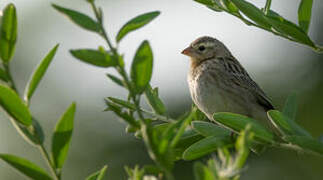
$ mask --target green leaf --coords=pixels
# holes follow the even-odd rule
[[[0,154],[0,159],[1,159],[9,164],[17,170],[27,176],[35,180],[51,180],[52,178],[42,169],[33,163],[27,160],[13,155],[7,154]]]
[[[131,68],[131,78],[135,86],[135,89],[136,93],[141,94],[146,88],[149,84],[152,75],[153,61],[153,56],[151,48],[148,41],[145,40],[139,47],[136,52]]]
[[[70,53],[76,58],[86,63],[101,67],[107,67],[116,66],[117,64],[117,62],[112,58],[110,54],[101,52],[102,51],[91,49],[76,49],[74,50],[70,50]]]
[[[290,120],[295,121],[297,112],[297,98],[295,93],[294,93],[290,95],[289,95],[285,103],[283,110],[283,114],[289,118]]]
[[[311,14],[312,10],[313,0],[302,0],[300,3],[298,10],[298,18],[299,26],[307,33],[308,31],[311,19]]]
[[[240,131],[245,129],[249,123],[251,126],[251,131],[256,135],[254,136],[264,141],[269,143],[273,142],[274,136],[271,132],[257,122],[257,121],[246,116],[241,115],[232,113],[224,112],[219,112],[221,113],[217,113],[213,114],[213,116],[214,120],[237,132],[241,132]]]
[[[133,31],[142,27],[150,22],[160,14],[160,12],[158,11],[154,11],[152,12],[146,13],[138,16],[132,19],[125,24],[119,31],[117,35],[116,40],[118,42],[120,42],[123,37],[125,37],[128,33]]]
[[[261,10],[252,4],[244,0],[231,0],[238,9],[249,18],[257,24],[267,29],[269,29],[271,26],[264,14]]]
[[[109,78],[114,82],[120,86],[123,87],[125,87],[123,82],[124,81],[119,78],[113,75],[108,73],[109,74],[106,74],[108,78]]]
[[[114,103],[110,101],[108,100],[110,99],[105,99],[105,101],[108,106],[108,110],[111,110],[112,111],[121,118],[131,125],[136,128],[139,128],[140,126],[138,122],[136,121],[134,117],[129,115],[127,112],[123,112],[121,107]]]
[[[148,85],[145,91],[145,95],[148,102],[151,107],[154,111],[154,112],[158,114],[163,115],[166,113],[166,109],[165,106],[162,101],[159,97],[157,91],[155,91],[150,87],[152,86]]]
[[[20,98],[12,89],[4,85],[1,85],[0,83],[0,104],[1,106],[7,113],[9,115],[14,119],[20,123],[26,126],[27,126],[31,125],[32,121],[31,115],[27,106],[26,105]]]
[[[230,146],[231,144],[231,142],[230,137],[221,137],[209,136],[195,143],[185,150],[183,154],[183,159],[186,160],[191,160],[196,159],[210,153],[215,151],[217,148],[225,146]]]
[[[58,11],[65,15],[73,22],[83,28],[87,30],[96,32],[100,33],[101,29],[99,24],[94,20],[88,16],[82,13],[69,9],[53,4],[52,3],[52,7],[56,9]]]
[[[277,13],[271,10],[270,10],[268,14],[267,13],[267,18],[270,23],[278,32],[282,33],[291,37],[297,41],[304,44],[308,45],[312,47],[315,47],[315,45],[305,32],[303,30],[293,23],[285,19]]]
[[[315,139],[310,137],[302,136],[290,136],[286,137],[286,140],[292,144],[296,145],[312,153],[318,154],[322,156],[323,156],[323,143],[322,143]]]
[[[308,132],[291,120],[286,116],[282,113],[276,110],[271,110],[267,112],[268,117],[275,126],[279,131],[281,134],[286,136],[293,135],[298,135],[303,136],[312,137]]]
[[[200,134],[206,137],[211,136],[217,136],[215,137],[224,136],[228,136],[230,135],[230,131],[214,124],[215,123],[211,123],[202,121],[193,121],[192,124],[193,129]]]
[[[92,174],[85,179],[87,180],[103,180],[104,177],[107,169],[107,165],[105,165],[102,169]]]
[[[130,102],[119,99],[118,98],[108,97],[108,100],[112,101],[112,102],[122,106],[129,109],[134,110],[136,110],[135,105]]]
[[[216,180],[219,179],[215,177],[213,172],[206,166],[204,165],[200,162],[196,162],[195,164],[194,162],[194,174],[195,180]]]
[[[52,142],[52,153],[54,162],[57,168],[62,168],[62,167],[67,156],[68,151],[70,142],[72,135],[74,121],[74,117],[76,109],[76,106],[73,102],[62,116],[61,118],[57,123],[54,132]]]
[[[11,3],[12,4],[7,5],[3,12],[2,22],[0,32],[0,55],[1,59],[5,62],[9,62],[11,60],[15,50],[15,46],[17,37],[17,19],[16,10],[15,6]]]
[[[8,76],[6,72],[1,68],[0,69],[0,79],[6,82],[8,82]]]
[[[39,83],[43,77],[52,60],[56,53],[58,47],[58,43],[46,56],[37,67],[34,72],[25,89],[24,98],[27,103],[30,101],[30,97],[31,98]]]

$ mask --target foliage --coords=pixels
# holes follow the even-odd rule
[[[116,71],[118,76],[107,74],[108,78],[117,85],[128,91],[128,96],[123,99],[112,97],[104,98],[107,106],[106,111],[112,111],[127,124],[126,132],[132,134],[143,141],[150,157],[154,161],[154,165],[136,166],[134,168],[124,167],[130,180],[153,179],[175,179],[172,172],[178,160],[197,160],[194,165],[194,175],[197,180],[225,180],[230,179],[237,180],[244,169],[250,150],[257,153],[268,147],[284,148],[323,156],[323,144],[314,138],[304,129],[295,122],[297,107],[296,95],[290,95],[282,112],[275,110],[268,111],[268,117],[278,133],[277,134],[259,124],[256,120],[242,115],[225,112],[220,112],[213,115],[212,123],[205,121],[205,115],[193,105],[190,111],[177,118],[169,117],[167,110],[161,98],[157,87],[152,87],[150,83],[153,71],[153,51],[148,40],[143,40],[137,49],[129,73],[125,69],[125,63],[118,44],[130,33],[146,25],[158,16],[161,12],[157,11],[145,13],[130,20],[120,29],[113,43],[110,39],[103,25],[103,11],[97,7],[93,0],[87,0],[95,14],[95,19],[80,12],[53,4],[53,8],[66,16],[74,23],[84,29],[95,33],[102,37],[107,43],[107,47],[99,46],[98,48],[76,49],[70,50],[71,55],[81,61],[91,65]],[[17,33],[17,19],[15,7],[12,3],[5,8],[1,28],[0,44],[4,44],[0,49],[1,64],[0,73],[0,79],[4,82],[0,86],[0,105],[7,114],[19,133],[31,144],[38,147],[52,172],[52,176],[48,175],[46,171],[26,159],[7,154],[0,154],[0,158],[25,175],[34,179],[61,179],[63,165],[67,157],[73,129],[76,106],[72,103],[57,123],[53,133],[51,153],[44,146],[44,134],[40,125],[29,109],[30,101],[38,85],[54,57],[58,48],[58,44],[45,56],[32,75],[24,92],[24,100],[20,97],[10,72],[10,61],[13,57]],[[271,1],[267,1],[265,8],[261,11],[255,6],[243,0],[195,0],[216,11],[225,11],[241,19],[247,24],[256,26],[293,41],[308,45],[316,50],[322,50],[314,44],[306,34],[310,23],[310,17],[311,1],[302,1],[300,6],[299,15],[300,27],[286,20],[270,9]],[[88,176],[88,180],[102,180],[108,167],[104,165],[102,169]],[[143,108],[141,104],[143,95],[150,106],[149,110]],[[208,157],[209,159],[206,164],[202,162],[201,157]],[[252,22],[244,18],[241,13],[248,17]]]
[[[270,9],[271,5],[271,0],[267,0],[264,8],[260,9],[251,3],[245,0],[193,0],[195,1],[208,7],[208,8],[217,12],[225,12],[230,14],[238,18],[246,24],[250,26],[254,26],[272,33],[276,35],[295,42],[311,47],[314,50],[318,52],[323,52],[323,47],[316,44],[312,41],[308,35],[308,30],[310,25],[313,0],[301,0],[298,10],[298,25],[286,19],[273,10]],[[248,17],[249,19],[245,18]]]

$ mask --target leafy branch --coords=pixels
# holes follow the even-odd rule
[[[264,8],[260,9],[254,5],[244,0],[193,0],[199,3],[205,5],[209,8],[217,12],[225,12],[234,16],[238,18],[246,24],[250,26],[254,26],[289,40],[295,42],[311,47],[315,51],[321,53],[323,52],[323,47],[314,43],[308,35],[308,30],[310,25],[311,17],[312,6],[313,0],[301,0],[298,11],[298,25],[286,19],[270,8],[271,4],[271,0],[267,0]]]
[[[75,49],[70,51],[73,56],[79,60],[89,64],[103,68],[113,68],[119,75],[106,74],[114,83],[128,91],[128,96],[125,100],[113,97],[109,97],[105,99],[107,106],[106,111],[112,111],[127,123],[126,131],[143,140],[151,158],[155,161],[155,165],[144,166],[141,170],[137,165],[133,170],[127,166],[126,170],[131,179],[141,179],[148,174],[158,178],[175,179],[171,172],[175,162],[181,159],[188,160],[193,160],[217,151],[221,161],[210,160],[207,167],[200,164],[195,167],[197,179],[209,173],[222,172],[222,174],[214,174],[211,179],[237,179],[245,163],[250,149],[255,152],[259,152],[267,147],[287,148],[293,150],[322,154],[322,144],[313,138],[304,134],[309,134],[295,123],[290,123],[288,118],[295,117],[295,103],[287,103],[285,112],[269,111],[268,115],[272,122],[280,132],[290,131],[288,136],[281,132],[281,137],[274,134],[252,119],[241,115],[230,113],[214,113],[214,120],[226,128],[218,127],[212,123],[200,121],[206,117],[196,107],[192,107],[191,111],[177,118],[169,118],[163,102],[159,97],[158,88],[152,88],[149,83],[152,75],[153,63],[153,54],[148,41],[144,40],[136,51],[129,74],[125,69],[123,55],[119,53],[118,45],[125,36],[135,30],[142,27],[159,15],[158,11],[151,12],[140,15],[128,21],[119,31],[115,39],[115,47],[108,36],[103,24],[103,11],[95,5],[94,1],[88,1],[93,9],[95,20],[85,14],[53,4],[54,8],[65,15],[75,23],[84,29],[95,32],[107,42],[107,49],[101,46],[97,49]],[[262,18],[248,18],[257,19],[258,25],[246,19],[241,15],[233,2],[224,1],[228,3],[225,10],[231,12],[248,24],[258,26],[269,31],[272,25]],[[280,31],[272,31],[276,34],[298,42],[304,40],[304,36],[287,36]],[[142,109],[140,101],[143,94],[146,96],[146,100],[152,110]],[[266,8],[267,13],[271,13],[270,8],[271,1],[267,1]],[[210,8],[219,10],[212,0],[212,4],[207,4]],[[239,134],[236,141],[232,137],[230,131]],[[246,9],[250,9],[249,5],[239,4]],[[237,155],[230,154],[231,149],[235,151]],[[260,13],[252,7],[255,13]],[[206,3],[211,1],[198,1]],[[205,174],[199,174],[202,170]]]

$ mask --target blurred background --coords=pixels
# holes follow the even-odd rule
[[[186,80],[189,63],[188,58],[179,53],[192,41],[202,35],[213,36],[224,42],[253,78],[265,91],[278,109],[282,107],[288,94],[296,91],[299,95],[299,109],[297,122],[307,129],[315,137],[319,137],[323,132],[323,55],[317,54],[308,48],[273,35],[262,30],[247,26],[234,17],[224,13],[217,13],[191,0],[117,0],[96,0],[97,4],[103,8],[106,27],[111,38],[115,36],[122,25],[131,18],[145,12],[160,10],[162,14],[150,24],[126,37],[120,44],[120,50],[125,53],[125,58],[128,68],[137,47],[144,39],[148,39],[152,45],[154,56],[154,73],[151,84],[159,87],[161,95],[171,115],[176,116],[190,109],[191,101]],[[92,66],[76,61],[67,50],[74,48],[95,48],[106,44],[97,35],[83,30],[73,24],[51,7],[49,3],[56,3],[65,7],[73,8],[93,16],[89,4],[84,0],[0,0],[0,10],[12,1],[17,7],[19,31],[15,57],[12,62],[12,73],[21,94],[32,71],[39,62],[56,43],[60,43],[60,47],[56,56],[35,94],[31,104],[32,113],[38,118],[46,133],[46,146],[50,147],[50,136],[55,123],[72,101],[77,102],[77,111],[73,136],[68,158],[64,168],[63,179],[84,179],[87,175],[108,164],[108,179],[127,179],[123,166],[151,163],[143,144],[131,134],[125,134],[125,124],[110,112],[102,112],[105,107],[103,98],[109,96],[125,98],[126,92],[115,85],[105,76],[106,72],[114,73],[113,71]],[[271,179],[300,180],[307,179],[316,180],[323,179],[323,158],[284,150],[270,149],[261,156],[252,155],[247,164],[247,168],[241,179]],[[1,111],[0,116],[0,152],[18,155],[46,167],[37,149],[32,147],[23,140],[10,123],[8,118]],[[322,27],[323,1],[314,1],[311,24],[309,34],[316,43],[323,45]],[[272,1],[272,8],[288,19],[297,22],[297,11],[299,0]],[[178,179],[193,180],[191,162],[178,162],[174,171]],[[26,179],[10,167],[0,160],[0,180]],[[265,5],[265,1],[249,0],[260,7]]]

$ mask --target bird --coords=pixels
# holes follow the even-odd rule
[[[197,107],[211,120],[217,122],[213,118],[213,114],[217,112],[228,112],[235,113],[247,116],[259,121],[264,126],[271,129],[272,125],[268,119],[266,112],[274,108],[269,98],[254,80],[250,76],[245,69],[222,42],[213,37],[203,36],[195,40],[186,48],[181,53],[190,57],[190,70],[189,68],[187,79],[192,100]]]

